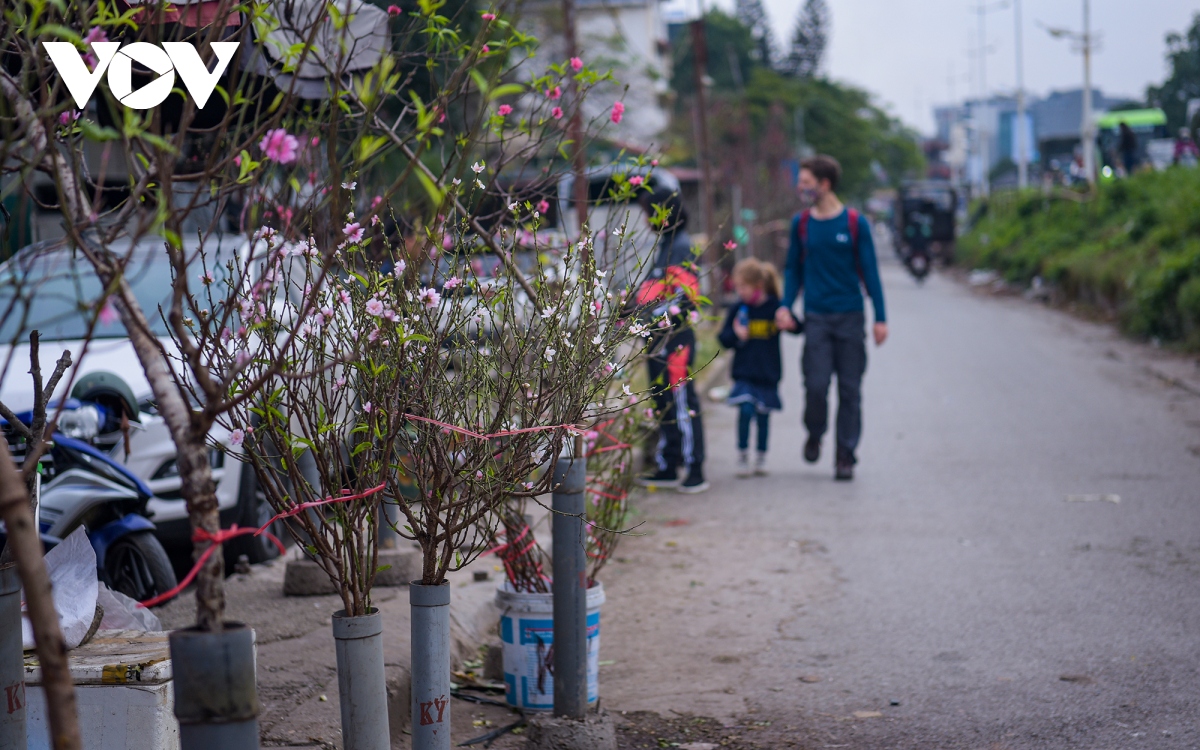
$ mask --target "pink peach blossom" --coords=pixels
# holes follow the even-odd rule
[[[440,303],[441,295],[435,290],[431,288],[424,288],[418,294],[418,299],[423,303],[426,308],[431,308],[435,307]]]
[[[574,71],[578,72],[583,68],[583,64],[582,60],[578,57],[572,57],[569,62],[570,66]]]
[[[83,42],[91,48],[91,45],[96,42],[107,42],[108,40],[105,30],[99,27],[92,27],[83,38]],[[82,59],[89,68],[93,70],[98,63],[98,58],[90,51],[82,54]]]
[[[268,159],[284,164],[290,163],[296,159],[296,153],[299,146],[298,140],[283,129],[279,128],[267,132],[260,143],[260,148]]]
[[[613,103],[611,114],[611,119],[613,123],[618,124],[621,122],[625,109],[623,102],[618,101]]]
[[[98,322],[103,325],[111,325],[115,323],[119,320],[119,315],[114,305],[115,297],[110,296],[105,302],[98,315]]]

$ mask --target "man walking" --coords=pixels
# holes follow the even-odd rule
[[[861,385],[866,366],[865,317],[862,286],[866,286],[874,311],[873,337],[877,346],[883,344],[888,334],[884,298],[869,224],[856,210],[846,208],[835,194],[841,174],[840,164],[831,156],[819,155],[803,161],[798,184],[804,204],[810,206],[794,218],[792,222],[782,305],[776,315],[777,327],[790,331],[794,323],[790,311],[800,291],[804,291],[804,328],[806,339],[801,362],[806,396],[804,422],[809,434],[803,451],[805,460],[813,464],[820,458],[821,442],[828,424],[828,392],[833,376],[837,375],[838,401],[836,432],[835,479],[851,481],[861,429]]]

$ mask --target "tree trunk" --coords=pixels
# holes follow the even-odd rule
[[[34,522],[24,481],[7,449],[0,449],[0,511],[7,528],[7,548],[12,550],[23,586],[29,617],[34,633],[38,658],[41,668],[53,749],[58,750],[81,750],[82,745],[74,692],[65,643],[52,597],[50,578],[45,564],[40,537]]]
[[[114,289],[119,313],[153,393],[159,412],[167,426],[176,448],[183,495],[186,500],[193,531],[202,530],[215,535],[219,530],[219,516],[210,466],[207,459],[207,432],[212,420],[201,419],[192,411],[176,383],[164,353],[151,333],[151,328],[128,283],[106,259],[104,248],[83,247],[105,288]],[[91,219],[91,208],[70,164],[48,138],[46,132],[31,103],[23,96],[20,87],[0,68],[0,89],[9,101],[19,122],[25,127],[33,152],[44,154],[43,167],[54,175],[58,182],[70,233],[82,245],[87,245],[84,235]],[[220,631],[224,619],[223,561],[218,548],[197,576],[197,626],[204,630]],[[205,544],[197,544],[196,555],[203,552]]]

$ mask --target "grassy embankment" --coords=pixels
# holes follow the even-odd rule
[[[970,267],[994,269],[1011,282],[1026,284],[1039,276],[1054,288],[1058,299],[1117,322],[1123,331],[1138,338],[1152,338],[1200,351],[1200,169],[1171,169],[1165,172],[1138,174],[1135,178],[1102,184],[1095,199],[1082,203],[1061,198],[1046,198],[1039,192],[1002,195],[992,199],[987,216],[959,241],[959,259]]]

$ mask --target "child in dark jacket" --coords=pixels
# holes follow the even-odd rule
[[[771,264],[751,258],[738,262],[733,271],[734,288],[741,302],[730,309],[718,338],[722,346],[734,350],[732,370],[733,386],[727,402],[739,408],[738,433],[738,476],[766,475],[765,460],[768,447],[770,411],[783,409],[778,393],[778,384],[782,376],[780,333],[775,321],[776,311],[781,307],[779,275]],[[752,421],[757,423],[757,456],[752,470],[748,455]],[[801,327],[798,320],[792,333],[800,333]]]

